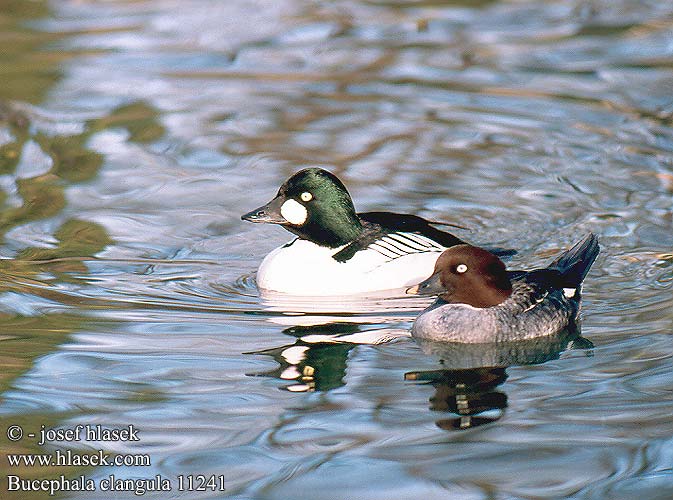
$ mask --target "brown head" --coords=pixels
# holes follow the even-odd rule
[[[483,249],[469,245],[462,244],[451,247],[441,254],[436,263],[433,275],[418,285],[409,289],[407,293],[426,294],[437,294],[448,303],[459,303],[481,308],[493,306],[501,303],[512,294],[512,286],[504,264],[498,257]]]

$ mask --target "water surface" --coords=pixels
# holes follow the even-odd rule
[[[3,435],[7,426],[135,425],[142,432],[140,442],[103,443],[108,452],[151,454],[152,466],[49,470],[23,468],[21,475],[153,478],[193,474],[223,475],[226,492],[146,494],[155,498],[354,499],[670,498],[673,493],[673,402],[672,383],[673,181],[673,6],[666,2],[604,1],[415,1],[183,0],[4,2],[0,22],[8,48],[0,57],[0,225],[1,419],[3,449],[21,454],[54,450],[25,440],[10,444]],[[585,284],[581,337],[499,351],[437,353],[405,336],[421,304],[416,299],[379,297],[366,303],[261,299],[253,279],[262,256],[291,237],[280,228],[245,224],[239,215],[267,201],[292,172],[311,165],[327,166],[347,184],[359,210],[395,210],[470,227],[456,234],[472,242],[518,249],[509,266],[539,267],[591,230],[600,236],[602,251]],[[111,494],[99,491],[67,498],[109,499]],[[98,442],[55,446],[81,452]],[[2,475],[12,473],[3,458]],[[13,498],[43,498],[21,493]]]

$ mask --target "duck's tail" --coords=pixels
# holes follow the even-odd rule
[[[564,287],[573,288],[579,287],[597,256],[600,250],[597,237],[593,233],[589,233],[585,238],[563,253],[550,264],[549,268],[557,270],[561,273]]]

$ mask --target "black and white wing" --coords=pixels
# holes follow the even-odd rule
[[[431,252],[442,252],[447,248],[421,234],[404,232],[392,232],[381,236],[369,244],[367,248],[377,252],[391,260],[411,254]]]
[[[391,260],[407,255],[419,253],[434,252],[440,252],[451,246],[464,243],[462,240],[447,232],[439,230],[432,225],[433,223],[415,215],[386,212],[369,212],[358,214],[364,229],[362,235],[356,240],[347,245],[332,257],[339,262],[345,262],[352,258],[357,252],[368,249],[375,251]]]
[[[375,231],[349,244],[334,255],[333,258],[340,262],[345,262],[352,258],[357,252],[365,250],[377,252],[389,260],[393,260],[408,255],[413,254],[433,252],[442,252],[446,247],[422,234],[406,232],[393,232]]]

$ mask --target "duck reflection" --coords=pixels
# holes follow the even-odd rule
[[[494,389],[508,379],[504,368],[480,368],[464,370],[440,370],[405,373],[405,380],[412,380],[434,385],[435,393],[430,399],[430,410],[451,413],[457,416],[436,421],[438,427],[448,430],[469,428],[496,421],[504,414],[504,410],[507,406],[507,395]]]
[[[418,312],[428,306],[432,299],[427,297],[407,295],[403,289],[355,294],[347,297],[337,296],[296,296],[260,289],[261,303],[270,323],[284,327],[281,333],[297,338],[293,343],[279,347],[248,353],[269,355],[278,363],[279,367],[267,372],[247,375],[273,377],[294,382],[282,388],[291,391],[326,391],[343,386],[348,355],[355,346],[363,344],[374,345],[392,341],[400,337],[410,337],[409,325]]]
[[[409,336],[408,330],[404,329],[384,328],[379,325],[370,325],[359,323],[336,322],[316,325],[299,325],[284,329],[283,333],[297,338],[294,343],[270,349],[252,352],[248,354],[261,354],[270,356],[278,363],[278,367],[270,371],[247,375],[272,377],[293,382],[282,389],[294,392],[327,391],[343,386],[349,352],[358,344],[375,344]]]
[[[506,394],[496,389],[507,380],[506,368],[513,365],[524,365],[539,364],[559,357],[562,351],[573,349],[590,349],[594,346],[590,341],[581,337],[578,326],[574,325],[554,336],[514,342],[506,342],[483,344],[471,344],[438,342],[416,339],[423,352],[438,359],[442,369],[426,371],[409,372],[405,374],[405,380],[432,385],[436,391],[430,399],[430,410],[452,414],[452,416],[437,420],[436,425],[445,430],[459,430],[471,428],[497,421],[503,416],[508,405],[508,400]]]

